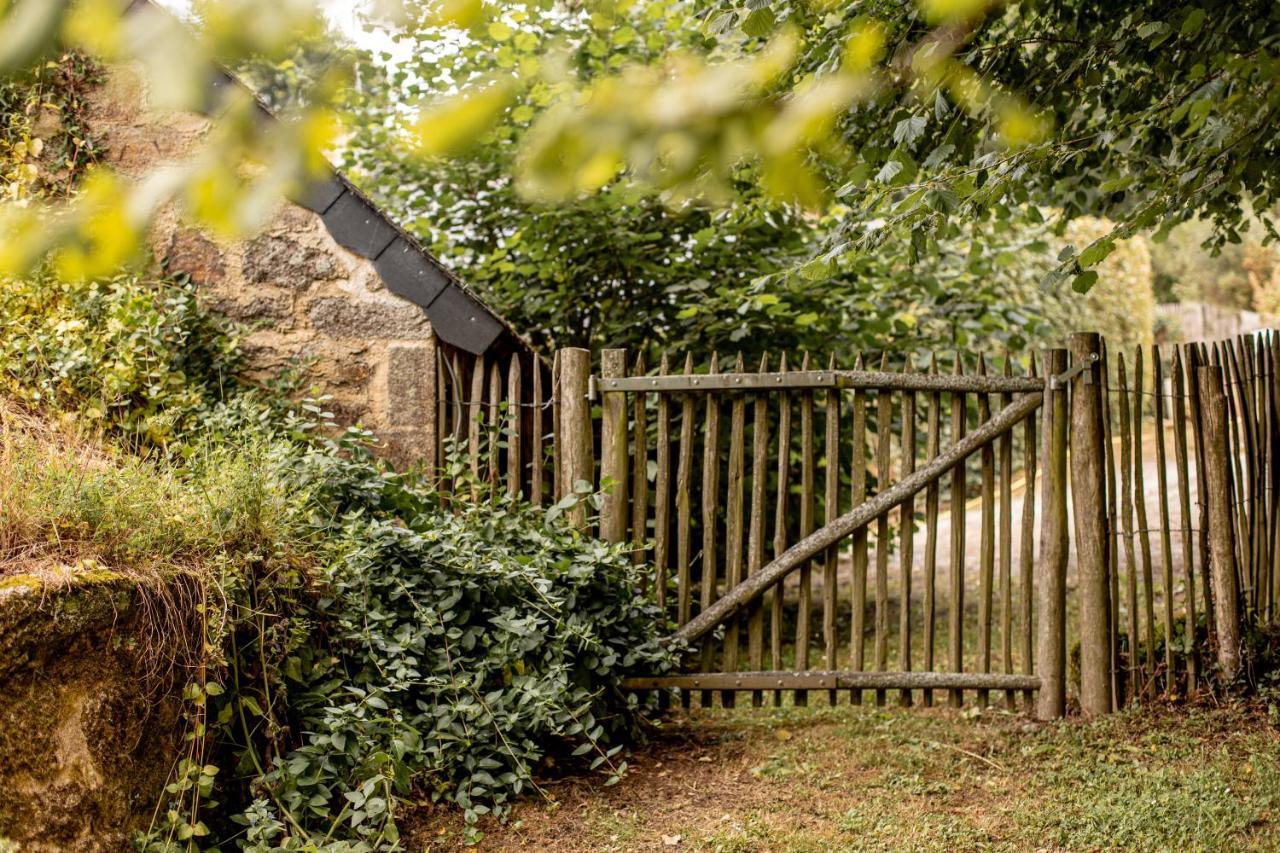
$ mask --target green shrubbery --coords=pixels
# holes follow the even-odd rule
[[[287,582],[264,588],[261,574],[245,578],[243,623],[226,685],[236,692],[211,699],[210,714],[238,731],[266,734],[237,741],[240,762],[252,765],[262,796],[244,814],[263,849],[300,849],[304,837],[361,838],[376,848],[396,842],[395,802],[415,790],[461,807],[469,824],[530,788],[533,772],[548,754],[579,755],[584,764],[615,775],[626,767],[613,759],[634,720],[616,682],[622,673],[663,667],[665,656],[652,641],[661,615],[637,590],[641,571],[618,549],[591,540],[539,509],[501,496],[479,510],[453,513],[411,480],[377,474],[357,450],[355,459],[337,462],[332,454],[309,452],[291,459],[289,479],[315,495],[315,510],[339,513],[310,521],[318,556],[317,574],[295,589]]]
[[[57,411],[117,433],[136,445],[163,447],[197,428],[200,419],[235,391],[236,341],[229,326],[198,308],[193,286],[189,282],[129,274],[105,281],[67,283],[50,276],[0,282],[0,390],[23,403]]]
[[[40,460],[46,440],[8,443],[7,492],[23,496],[21,523],[5,530],[11,538],[56,539],[59,560],[81,555],[114,564],[146,561],[194,571],[205,579],[202,674],[186,687],[189,721],[186,752],[150,834],[139,842],[148,850],[243,847],[252,850],[376,850],[396,846],[399,804],[410,796],[457,804],[469,825],[531,788],[533,775],[550,755],[617,778],[621,737],[635,728],[635,705],[617,687],[628,672],[662,670],[669,657],[653,640],[664,627],[658,609],[639,590],[642,571],[619,549],[588,538],[555,514],[500,494],[477,507],[451,507],[418,476],[392,472],[370,452],[371,436],[358,430],[328,439],[319,402],[294,407],[229,381],[236,348],[229,330],[203,313],[184,284],[127,277],[91,286],[16,283],[0,296],[0,371],[5,393],[96,429],[125,450],[51,452],[60,464]]]

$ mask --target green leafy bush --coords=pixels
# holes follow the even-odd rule
[[[269,792],[269,799],[250,808],[290,819],[262,833],[262,841],[288,848],[302,840],[298,826],[317,837],[362,838],[376,847],[396,842],[395,801],[417,789],[461,808],[468,823],[491,811],[503,811],[512,798],[530,789],[533,773],[547,755],[572,756],[615,777],[626,768],[615,756],[636,720],[617,682],[623,674],[666,669],[669,656],[653,641],[663,622],[660,612],[639,590],[642,570],[622,550],[589,538],[539,508],[503,496],[477,509],[450,511],[409,478],[376,477],[366,461],[334,465],[331,455],[309,454],[296,461],[295,480],[325,496],[326,505],[349,507],[344,515],[317,527],[320,564],[305,605],[275,634],[322,625],[325,639],[279,650],[265,670],[257,649],[274,632],[264,629],[232,663],[240,695],[218,699],[220,719],[228,709],[248,728],[302,732],[302,737],[281,737],[266,750],[248,743],[246,749],[278,756],[262,773],[252,788]],[[253,613],[265,610],[260,591],[245,604]]]
[[[193,286],[187,281],[129,274],[104,281],[65,283],[50,276],[0,281],[0,391],[31,406],[53,408],[94,425],[124,434],[133,442],[164,447],[197,424],[198,420],[235,388],[236,342],[229,325],[199,308]]]
[[[236,528],[226,531],[227,550],[215,557],[218,606],[209,612],[207,645],[213,650],[206,680],[188,687],[193,731],[200,731],[172,784],[166,817],[143,843],[151,851],[199,838],[217,845],[244,838],[250,851],[388,849],[397,844],[400,804],[412,795],[457,805],[469,827],[480,815],[505,812],[513,798],[533,788],[533,776],[547,757],[607,774],[608,784],[627,768],[616,755],[637,724],[636,703],[618,688],[622,676],[669,669],[672,655],[655,641],[665,626],[660,610],[640,590],[644,570],[620,548],[589,538],[555,514],[502,494],[477,507],[448,508],[415,477],[392,474],[370,456],[363,435],[354,433],[338,442],[279,442],[241,469],[272,486],[257,493],[293,495],[289,502],[265,501],[269,516],[290,515],[270,527],[300,532],[300,538],[265,541],[253,533],[252,512],[238,507]]]

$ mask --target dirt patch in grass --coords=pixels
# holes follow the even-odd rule
[[[630,771],[619,785],[605,788],[602,777],[575,777],[541,782],[545,796],[520,803],[506,823],[487,822],[481,850],[747,850],[820,851],[835,849],[1199,849],[1229,847],[1280,850],[1280,738],[1274,707],[1257,701],[1129,711],[1098,721],[1043,725],[1004,711],[901,710],[851,706],[702,712],[670,718],[645,746],[629,754]],[[409,849],[451,849],[461,844],[457,813],[438,812],[409,832]]]

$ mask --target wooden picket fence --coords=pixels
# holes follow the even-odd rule
[[[1109,353],[1097,335],[1074,335],[1071,348],[1030,355],[951,353],[948,365],[858,360],[849,370],[813,360],[764,359],[752,373],[744,365],[663,360],[653,372],[621,350],[605,350],[596,376],[587,350],[561,349],[549,365],[525,355],[485,360],[440,350],[436,373],[436,442],[423,461],[450,489],[445,454],[469,470],[467,499],[505,490],[544,504],[604,487],[598,520],[580,502],[572,516],[653,569],[648,589],[677,628],[672,638],[689,643],[688,671],[631,678],[629,689],[675,691],[683,702],[732,704],[744,692],[758,705],[790,693],[803,705],[815,691],[829,702],[874,700],[931,704],[939,693],[959,707],[968,691],[984,706],[995,690],[1012,708],[1020,697],[1045,718],[1066,713],[1069,681],[1085,713],[1104,713],[1157,692],[1185,696],[1213,676],[1237,674],[1243,625],[1270,622],[1280,590],[1277,485],[1280,480],[1279,337],[1270,331],[1226,341]]]

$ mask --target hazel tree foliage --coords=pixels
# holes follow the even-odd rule
[[[972,346],[1019,348],[1049,332],[1026,268],[1044,269],[1044,230],[980,226],[957,240],[943,240],[932,255],[920,256],[907,244],[890,243],[874,253],[813,260],[842,220],[839,203],[820,214],[772,194],[748,159],[735,163],[717,192],[708,179],[685,192],[659,191],[625,169],[597,189],[550,195],[529,192],[524,158],[544,116],[584,87],[676,52],[726,53],[697,7],[658,0],[607,11],[528,4],[507,6],[504,22],[458,28],[430,27],[402,35],[398,57],[365,57],[356,64],[361,86],[348,105],[352,134],[343,142],[345,172],[466,276],[486,299],[540,344],[626,347],[655,363],[662,353],[739,351],[754,365],[763,354],[805,350],[836,354],[851,364],[855,351]],[[522,69],[537,73],[529,84],[514,88],[503,114],[474,139],[453,141],[450,156],[421,157],[422,136],[435,124],[451,126],[429,99],[423,112],[406,111],[403,105],[452,87],[464,93]],[[468,108],[465,94],[449,110]]]
[[[1077,215],[1107,216],[1116,229],[1083,247],[1067,247],[1045,282],[1087,290],[1116,241],[1148,228],[1162,234],[1182,220],[1205,217],[1215,225],[1211,246],[1237,241],[1251,207],[1266,212],[1276,201],[1277,38],[1280,34],[1280,10],[1271,2],[1141,2],[1122,4],[1061,0],[999,4],[973,0],[839,4],[705,4],[706,28],[718,37],[710,59],[665,58],[665,65],[623,69],[614,79],[594,82],[538,119],[523,179],[541,194],[561,195],[615,166],[670,190],[715,197],[721,189],[724,162],[753,162],[764,188],[808,206],[838,211],[842,224],[815,260],[820,263],[906,241],[918,255],[937,251],[939,242],[960,237],[972,222],[1037,222],[1050,217],[1058,230]],[[703,88],[719,92],[718,105],[691,118],[680,110]]]

